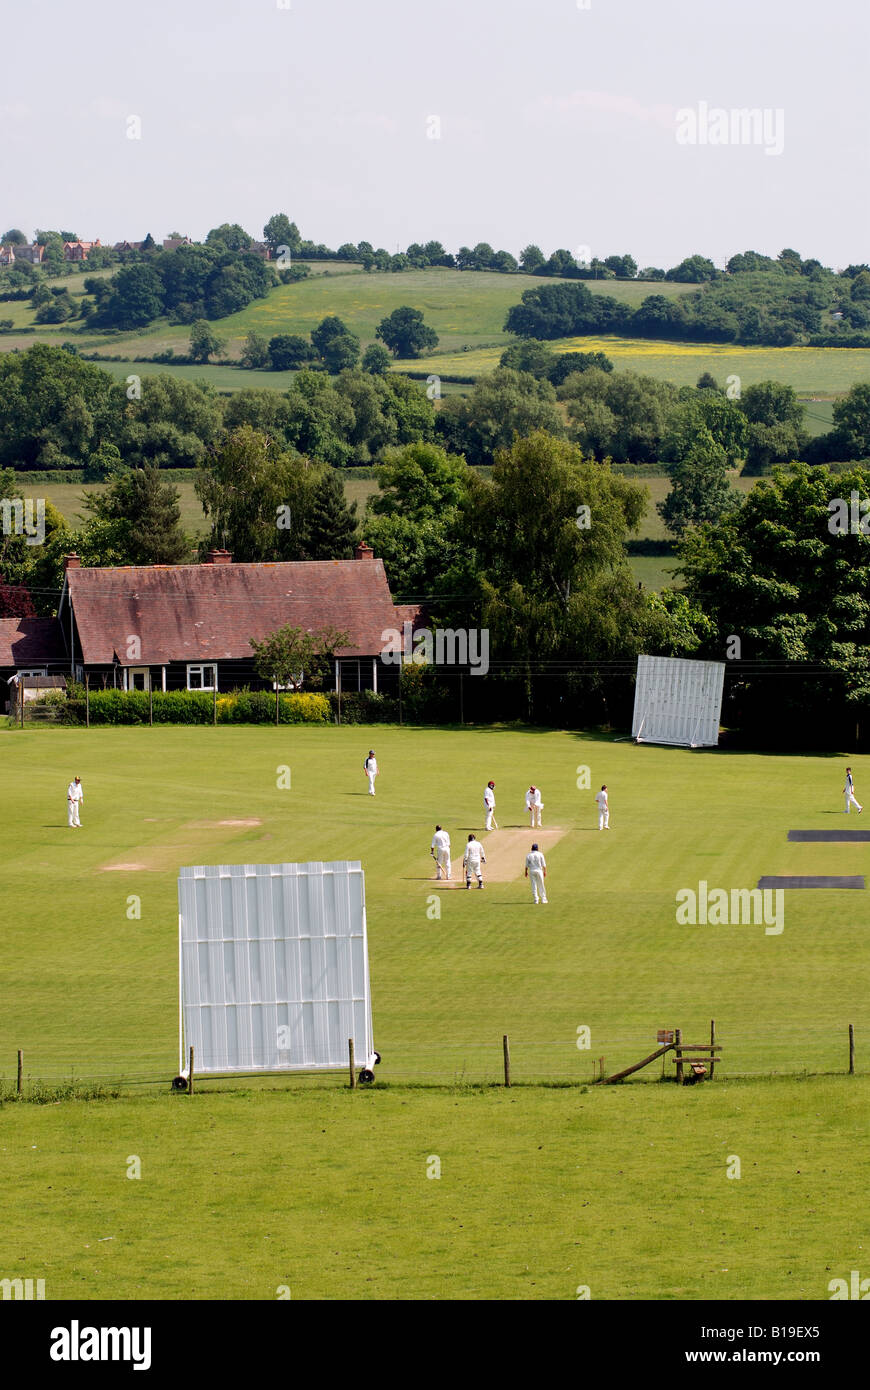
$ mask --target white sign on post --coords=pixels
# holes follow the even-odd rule
[[[638,659],[632,737],[638,741],[694,747],[718,745],[725,667],[723,663],[640,655]]]
[[[356,1058],[364,1060],[373,1053],[371,1005],[366,928],[364,875],[359,861],[182,867],[179,874],[180,1075],[187,1076],[187,1049],[193,1044],[196,1074],[337,1069],[348,1065],[348,1039],[353,1039]]]

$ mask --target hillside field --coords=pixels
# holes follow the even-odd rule
[[[866,1179],[864,1050],[870,1031],[870,913],[861,893],[787,893],[781,935],[757,925],[688,928],[675,922],[675,892],[687,886],[751,887],[762,873],[862,871],[864,846],[787,843],[788,828],[830,828],[841,813],[842,759],[642,748],[610,737],[538,730],[323,727],[0,731],[8,806],[0,887],[4,910],[4,1006],[0,1020],[0,1079],[14,1086],[16,1048],[25,1052],[25,1089],[91,1077],[120,1092],[118,1099],[0,1107],[7,1215],[0,1243],[4,1273],[48,1277],[51,1297],[271,1297],[284,1284],[298,1297],[575,1297],[579,1284],[606,1298],[826,1298],[829,1278],[856,1265],[856,1213]],[[384,1056],[373,1092],[344,1093],[342,1077],[202,1082],[193,1098],[169,1092],[177,1064],[177,870],[182,864],[359,858],[365,869],[376,1045]],[[712,1016],[725,1051],[717,1080],[688,1090],[658,1085],[659,1063],[613,1091],[590,1086],[602,1055],[611,1072],[653,1051],[657,1028],[679,1026],[703,1042]],[[437,890],[427,849],[436,818],[450,830],[455,852],[480,819],[481,787],[495,780],[500,829],[484,837],[492,874],[484,892]],[[535,908],[522,875],[524,789],[532,779],[544,789],[550,903]],[[65,786],[77,771],[85,789],[82,836],[66,828]],[[611,790],[612,830],[597,832],[591,791],[604,780]],[[361,759],[374,744],[382,770],[376,799],[366,796]],[[499,1090],[503,1033],[510,1034],[515,1089]],[[858,1033],[859,1077],[846,1077],[848,1022]],[[726,1160],[741,1156],[743,1179],[727,1181]],[[131,1154],[142,1159],[142,1181],[126,1179]],[[276,770],[291,767],[292,789],[278,790]],[[439,1181],[425,1177],[433,1154],[443,1165]],[[140,899],[141,918],[129,919],[130,894]],[[589,1048],[577,1047],[580,1027],[592,1030]]]

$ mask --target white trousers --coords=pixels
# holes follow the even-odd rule
[[[482,866],[480,860],[472,860],[466,862],[465,871],[465,876],[468,881],[474,874],[480,881],[482,878]]]
[[[485,807],[486,820],[485,821],[485,829],[489,831],[493,828],[492,824],[494,815],[495,807]]]
[[[437,879],[442,879],[442,868],[444,871],[444,875],[448,880],[451,876],[451,860],[449,851],[443,850],[436,850],[436,857]]]
[[[369,794],[373,796],[375,795],[375,782],[376,774],[372,771],[367,773],[369,785]]]
[[[545,882],[543,870],[539,869],[530,869],[529,874],[534,902],[538,903],[540,897],[541,901],[547,903]]]
[[[542,807],[533,805],[529,808],[530,818],[530,824],[531,828],[542,827]]]
[[[70,799],[68,802],[68,827],[74,827],[80,826],[80,805],[79,801]]]
[[[609,806],[599,809],[598,825],[598,829],[609,828]]]
[[[850,813],[850,807],[853,803],[857,807],[859,811],[863,809],[854,796],[853,792],[848,791],[844,793],[845,805],[845,812]]]

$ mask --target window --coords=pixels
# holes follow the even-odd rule
[[[187,690],[215,690],[217,686],[217,666],[213,664],[188,664],[187,669]]]
[[[149,668],[131,668],[128,672],[128,690],[148,691],[150,688],[150,672]]]

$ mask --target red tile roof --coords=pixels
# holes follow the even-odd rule
[[[222,660],[252,660],[251,637],[261,640],[287,623],[311,632],[331,627],[348,632],[352,642],[338,654],[349,656],[378,655],[384,646],[382,632],[401,627],[380,558],[345,561],[289,562],[107,568],[69,568],[67,578],[85,664],[110,664],[116,656],[122,665],[163,664],[173,661]],[[140,638],[140,655],[134,658],[128,652],[132,636]]]
[[[22,667],[43,665],[49,662],[62,661],[67,658],[60,626],[55,618],[0,618],[0,667]]]

